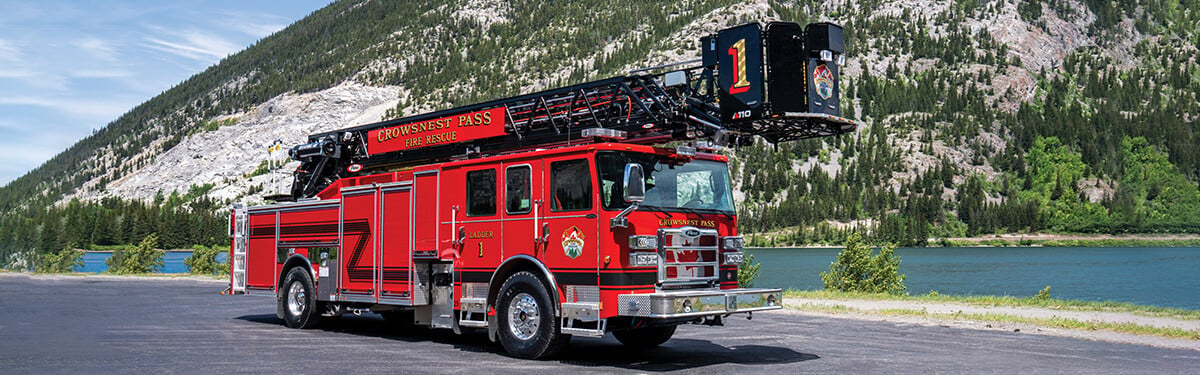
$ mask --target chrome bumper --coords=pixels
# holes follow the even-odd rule
[[[662,318],[696,317],[757,311],[782,309],[782,289],[756,289],[703,290],[699,291],[669,291],[644,294],[627,294],[618,296],[618,316],[628,316]]]

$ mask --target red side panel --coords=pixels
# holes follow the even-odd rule
[[[385,188],[381,190],[382,202],[380,244],[382,264],[381,274],[381,291],[380,298],[382,303],[386,299],[411,300],[410,282],[412,278],[411,261],[410,255],[412,240],[411,236],[412,228],[412,186],[405,186]]]
[[[442,193],[438,190],[439,176],[436,169],[431,171],[421,171],[414,173],[414,189],[412,194],[419,198],[414,200],[414,208],[417,218],[414,222],[414,251],[437,253],[440,249],[438,243],[438,235],[439,209],[438,203]]]
[[[248,220],[250,234],[248,242],[247,259],[247,287],[253,289],[273,289],[276,281],[276,264],[277,215],[275,211],[250,213]]]
[[[377,223],[376,189],[365,189],[342,193],[342,237],[341,246],[338,256],[342,270],[340,274],[342,295],[374,296],[375,292],[375,269],[377,262],[377,244],[375,238]]]

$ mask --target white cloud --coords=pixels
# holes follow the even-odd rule
[[[217,24],[226,29],[234,31],[260,39],[285,28],[289,24],[291,20],[281,16],[263,13],[227,12],[223,12],[219,17]]]
[[[72,44],[99,60],[112,62],[118,60],[118,55],[116,49],[111,42],[95,37],[88,37],[77,40]]]
[[[153,37],[145,38],[148,47],[165,52],[191,59],[205,61],[216,61],[242,49],[243,47],[219,36],[199,31],[188,31],[184,32],[171,32],[173,38],[178,40],[170,41]]]
[[[33,77],[37,74],[29,70],[21,68],[12,69],[0,68],[0,78],[10,78],[25,79]]]
[[[134,98],[107,98],[103,99],[91,98],[84,100],[72,98],[54,98],[27,96],[0,97],[0,106],[30,106],[47,108],[80,120],[91,121],[97,124],[104,124],[114,119],[135,106],[140,99]]]
[[[72,77],[83,78],[122,78],[131,77],[133,74],[129,71],[121,69],[84,69],[80,70],[77,70],[70,73]]]
[[[20,61],[21,51],[15,46],[12,43],[2,39],[0,39],[0,61]]]

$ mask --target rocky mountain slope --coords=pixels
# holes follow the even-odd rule
[[[1148,193],[1165,188],[1127,175],[1135,154],[1157,161],[1187,205],[1193,203],[1200,166],[1196,118],[1200,117],[1195,92],[1199,91],[1197,7],[1193,0],[1144,2],[1011,0],[807,1],[746,0],[517,2],[504,0],[411,1],[342,0],[267,38],[142,105],[25,176],[0,189],[0,210],[10,213],[31,212],[75,199],[94,201],[107,197],[150,200],[159,195],[200,190],[217,202],[258,202],[277,191],[275,171],[290,171],[296,164],[271,165],[266,148],[278,139],[286,148],[301,142],[306,134],[622,74],[630,69],[698,57],[696,37],[751,20],[831,21],[847,26],[849,54],[844,93],[849,116],[864,119],[863,130],[852,137],[736,150],[739,204],[748,231],[792,230],[794,241],[812,240],[821,229],[868,226],[896,232],[895,239],[1009,230],[1109,230],[1062,224],[1053,215],[1078,209],[1113,220],[1115,210],[1135,215],[1163,214]],[[1194,230],[1196,223],[1184,221],[1154,230]],[[1006,217],[1029,216],[1010,225],[994,213],[1013,211]]]

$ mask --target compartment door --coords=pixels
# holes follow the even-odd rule
[[[275,211],[249,213],[248,223],[249,227],[248,247],[246,257],[247,268],[246,273],[246,288],[251,292],[255,290],[262,291],[274,291],[278,270],[276,247],[278,239],[278,217]]]
[[[377,201],[378,189],[356,189],[349,191],[343,191],[341,220],[340,224],[342,237],[338,256],[342,270],[340,277],[341,292],[345,301],[362,302],[376,302],[377,266],[377,228],[378,208]]]
[[[382,199],[380,221],[380,236],[381,262],[380,277],[378,288],[381,292],[379,298],[380,303],[412,305],[411,279],[413,280],[411,256],[413,234],[412,187],[411,183],[395,187],[382,188],[380,192]]]
[[[414,172],[414,187],[412,193],[415,198],[412,205],[414,213],[419,213],[420,219],[413,222],[413,227],[414,254],[423,257],[433,259],[439,249],[438,237],[439,221],[443,219],[439,218],[439,208],[440,194],[438,169]]]

